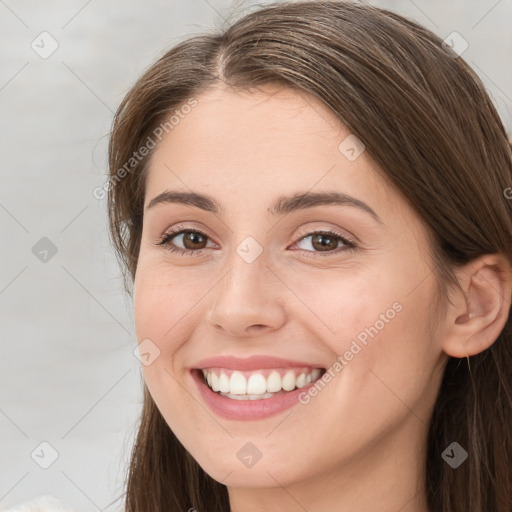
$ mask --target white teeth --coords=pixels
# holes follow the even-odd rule
[[[270,398],[274,396],[274,394],[272,393],[259,394],[255,394],[237,395],[229,393],[221,393],[222,395],[227,397],[231,399],[240,400],[254,400]]]
[[[230,378],[230,388],[229,393],[234,394],[243,395],[247,393],[247,383],[245,378],[243,374],[238,371],[234,371]]]
[[[296,386],[297,388],[301,388],[305,386],[306,384],[306,375],[307,374],[303,373],[299,375],[296,380]]]
[[[251,395],[256,394],[258,395],[266,393],[267,389],[266,388],[266,379],[262,375],[257,373],[258,374],[253,374],[249,377],[247,385],[247,394]]]
[[[221,392],[228,393],[230,390],[230,380],[228,376],[224,373],[221,373],[219,380],[219,391]]]
[[[219,377],[214,373],[212,373],[211,380],[211,386],[213,390],[214,391],[219,391]]]
[[[256,371],[250,374],[248,378],[240,371],[234,370],[230,376],[221,369],[217,369],[213,370],[207,369],[202,370],[205,379],[211,389],[231,398],[243,400],[250,400],[274,396],[273,394],[285,391],[289,391],[306,386],[320,377],[322,370],[317,368],[308,373],[302,372],[297,375],[295,371],[290,369],[282,377],[278,371],[274,370],[269,373],[266,379],[261,371]]]
[[[293,371],[288,371],[285,375],[282,380],[282,388],[286,391],[290,391],[294,389],[295,387],[296,380],[295,375]]]
[[[277,392],[281,390],[281,379],[280,374],[276,371],[275,370],[271,372],[267,378],[267,392]]]

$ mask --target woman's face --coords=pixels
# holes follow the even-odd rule
[[[268,87],[265,92],[238,93],[222,88],[211,89],[197,98],[197,105],[179,121],[154,150],[147,178],[143,229],[134,293],[136,333],[143,357],[143,372],[151,395],[175,435],[209,475],[228,486],[271,487],[305,481],[338,470],[364,467],[368,477],[378,461],[405,451],[409,461],[416,458],[426,439],[429,418],[445,363],[440,341],[430,333],[436,294],[432,262],[428,258],[427,239],[417,216],[401,196],[385,182],[357,139],[317,100],[291,90]],[[210,384],[223,392],[213,392],[203,380],[202,369],[210,373]],[[156,244],[170,231],[181,232],[167,239],[167,246]],[[335,195],[352,197],[354,201],[334,202]],[[150,202],[164,192],[172,192],[165,200]],[[253,400],[246,400],[247,386]]]

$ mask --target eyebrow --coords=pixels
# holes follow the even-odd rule
[[[341,193],[332,191],[315,193],[309,192],[297,193],[290,196],[280,196],[271,207],[267,209],[268,213],[274,216],[282,216],[292,212],[322,205],[344,205],[357,208],[369,214],[378,222],[383,224],[382,220],[372,208],[362,201],[351,196]],[[183,192],[171,190],[166,190],[153,198],[146,207],[146,211],[159,204],[177,203],[196,207],[209,212],[218,213],[222,213],[224,209],[213,197],[193,192]]]

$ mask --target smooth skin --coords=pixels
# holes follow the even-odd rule
[[[142,372],[156,405],[179,440],[210,476],[228,487],[232,512],[332,512],[428,512],[424,483],[424,454],[429,420],[448,356],[462,357],[478,353],[492,344],[504,327],[510,304],[511,284],[509,264],[499,255],[486,255],[457,271],[468,300],[456,291],[441,323],[435,321],[433,309],[437,292],[423,223],[398,191],[392,187],[365,151],[352,162],[338,148],[350,133],[318,100],[297,91],[269,86],[249,94],[218,85],[197,97],[198,105],[172,129],[153,151],[147,178],[142,239],[135,281],[134,305],[137,340],[151,340],[161,352]],[[219,355],[271,355],[330,368],[364,329],[374,325],[397,301],[402,308],[307,405],[300,404],[267,419],[238,422],[217,417],[206,405],[188,371],[204,358]],[[335,192],[351,195],[373,208],[382,223],[362,209],[347,205],[320,205],[275,216],[267,211],[279,197],[305,192]],[[179,203],[163,203],[147,208],[152,198],[167,190],[207,194],[222,206],[218,213]],[[202,238],[187,233],[175,236],[167,245],[191,251],[182,255],[157,244],[164,234],[177,226],[202,232]],[[249,236],[264,250],[252,263],[242,259],[236,248]],[[261,459],[249,468],[236,455],[250,441],[262,455]],[[351,250],[336,236],[319,244],[318,231],[333,230],[355,240],[356,248]]]

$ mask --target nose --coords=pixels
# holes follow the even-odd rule
[[[207,320],[213,329],[234,337],[248,337],[258,333],[266,333],[280,328],[286,320],[283,295],[285,291],[282,284],[265,262],[263,256],[248,264],[236,254],[230,261],[231,266],[224,276],[212,291],[214,297],[212,305],[207,314]]]

